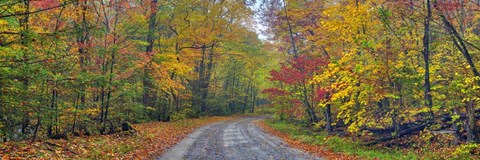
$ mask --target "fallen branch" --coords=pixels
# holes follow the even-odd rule
[[[455,134],[456,132],[457,131],[447,130],[443,130],[441,131],[429,131],[433,134]]]
[[[60,145],[50,142],[46,141],[48,142],[45,142],[46,144],[57,147],[62,147]]]
[[[363,144],[363,145],[368,146],[374,145],[380,143],[380,142],[384,142],[392,140],[398,138],[400,138],[407,135],[412,134],[419,131],[423,130],[424,128],[428,126],[429,123],[425,123],[423,124],[403,130],[399,132],[394,136],[390,135],[390,136],[383,137],[369,142]]]
[[[365,130],[370,132],[376,135],[389,134],[395,131],[395,128],[392,126],[385,128],[377,128],[367,127],[361,128],[362,131]],[[420,121],[416,121],[408,123],[400,124],[400,127],[398,128],[410,128],[418,126],[418,125],[426,123],[426,121],[424,120],[418,120]]]
[[[452,120],[452,116],[449,114],[443,114],[441,117],[442,122],[448,122]],[[459,118],[460,120],[464,120],[467,119],[467,115],[465,113],[461,113]],[[480,110],[476,110],[475,113],[475,114],[479,114],[480,112]],[[480,118],[480,115],[475,115],[476,120],[477,119]]]

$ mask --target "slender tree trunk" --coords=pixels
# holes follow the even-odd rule
[[[461,140],[461,137],[460,128],[458,124],[458,120],[454,120],[456,121],[452,121],[452,129],[455,133],[454,134],[455,138],[454,142],[455,144],[459,144]],[[454,115],[458,115],[459,111],[458,113],[458,108],[456,107],[454,107],[453,112]]]
[[[115,62],[115,54],[113,51],[111,55],[112,61],[110,67],[110,72],[108,88],[107,94],[107,98],[105,106],[104,118],[103,129],[105,132],[106,128],[106,122],[108,119],[109,108],[110,106],[111,97],[113,81],[113,69]]]
[[[106,93],[106,87],[105,89],[106,84],[102,82],[100,85],[101,85],[100,102],[100,110],[101,108],[100,119],[101,125],[104,125],[106,120],[104,114],[105,116]],[[107,61],[105,57],[103,57],[102,68],[102,76],[106,76],[107,70]],[[105,129],[103,126],[100,132],[103,134],[105,133]],[[107,48],[107,46],[105,46],[103,47]],[[106,41],[105,44],[106,45]]]
[[[331,108],[331,104],[327,104],[325,108],[325,116],[326,126],[326,130],[329,134],[330,133],[333,131],[332,123]]]
[[[475,114],[474,103],[472,102],[468,102],[466,109],[467,115],[466,131],[467,133],[467,141],[472,142],[477,142],[477,136],[476,121]]]
[[[207,103],[206,103],[208,95],[210,82],[212,70],[213,68],[213,56],[214,52],[215,44],[212,44],[209,51],[207,59],[208,61],[207,65],[205,69],[204,77],[202,81],[201,92],[202,90],[201,101],[201,112],[204,113],[206,112],[207,108]]]
[[[252,102],[251,113],[254,113],[256,105],[256,100],[257,92],[256,94],[257,90],[256,88],[252,88],[252,93],[251,91],[252,97]]]
[[[100,107],[101,111],[100,116],[100,120],[103,125],[104,122],[104,117],[103,119],[104,115],[104,105],[105,93],[104,89],[105,90],[103,85],[102,83],[101,92],[101,96],[100,100],[101,98],[101,103]]]
[[[403,97],[402,88],[399,84],[398,88],[399,96],[398,102],[399,106],[399,107],[393,105],[393,110],[392,121],[395,133],[398,133],[400,131],[400,127],[399,116],[399,108],[402,109],[404,108]]]
[[[251,85],[251,81],[250,80],[247,86],[246,85],[244,100],[244,104],[242,109],[242,113],[245,113],[245,111],[247,107],[249,94]]]
[[[29,17],[30,19],[29,13],[22,18],[20,20],[20,24],[22,28],[23,32],[21,32],[21,44],[26,48],[30,47],[29,27]],[[29,83],[30,75],[24,73],[23,72],[24,76],[22,80],[22,85],[23,94],[24,98],[28,98],[29,94]],[[25,116],[22,123],[21,133],[25,134],[26,133],[26,129],[29,124],[28,115],[28,111],[24,111],[26,112],[23,112],[24,116]],[[23,58],[22,62],[24,62],[22,66],[23,66],[28,70],[29,65],[30,64],[26,63],[29,59],[28,54],[24,54],[22,58]],[[25,0],[23,5],[24,5],[27,11],[28,13],[30,9],[30,0]],[[29,102],[26,102],[22,104],[26,108],[29,104]]]
[[[425,65],[424,84],[425,89],[424,93],[425,97],[425,106],[429,107],[429,112],[430,118],[434,119],[434,115],[432,110],[433,106],[433,102],[431,93],[430,72],[429,60],[430,50],[430,22],[432,18],[432,16],[431,5],[430,0],[426,0],[427,14],[427,16],[424,21],[424,28],[423,47],[424,45],[423,53],[423,57]]]
[[[156,101],[156,93],[154,90],[154,85],[151,78],[152,73],[151,69],[152,70],[151,62],[148,62],[144,69],[143,86],[144,92],[142,98],[142,102],[144,106],[153,107],[153,101]],[[153,57],[154,35],[155,34],[157,9],[157,0],[152,0],[150,6],[149,27],[147,38],[147,42],[148,44],[146,48],[146,52],[148,55]]]
[[[74,133],[76,129],[77,123],[77,117],[78,115],[76,111],[73,116],[73,122],[71,130],[71,133]],[[77,94],[74,98],[74,104],[73,104],[75,108],[75,111],[79,110],[78,109],[79,101],[78,103],[79,99],[78,101],[79,97],[79,94]]]
[[[233,77],[231,85],[229,87],[229,91],[228,91],[229,93],[228,106],[231,114],[232,113],[234,112],[234,101],[233,103],[234,95],[234,88],[236,81],[236,68],[234,68]]]
[[[313,123],[317,123],[318,121],[318,117],[317,117],[313,107],[311,105],[309,101],[307,92],[307,88],[305,84],[302,84],[302,89],[301,89],[303,93],[303,103],[305,106],[310,117],[310,122]]]
[[[80,72],[84,74],[87,72],[86,66],[87,67],[88,56],[86,46],[88,45],[89,41],[89,34],[87,18],[87,7],[88,1],[84,0],[83,4],[79,4],[78,0],[76,6],[81,8],[78,13],[78,16],[82,18],[81,22],[80,23],[75,25],[80,32],[78,34],[76,38],[76,43],[81,44],[79,48],[78,47],[79,58]],[[86,92],[87,84],[84,82],[80,81],[78,85],[79,89],[78,94],[80,101],[79,103],[77,99],[76,109],[84,109],[86,101]],[[77,115],[75,112],[74,123],[72,127],[72,132],[74,132],[76,127],[77,119]]]
[[[52,86],[51,97],[51,103],[50,107],[53,111],[55,109],[56,97],[56,93],[55,89],[56,85],[54,81],[54,85]],[[53,124],[56,114],[53,114],[53,117],[49,118],[50,120],[50,122],[47,128],[47,136],[49,137],[53,135],[53,125],[55,124]]]
[[[35,126],[35,127],[33,135],[32,141],[35,141],[37,139],[38,131],[41,125],[41,118],[39,117],[36,125]]]
[[[459,49],[462,54],[466,60],[469,65],[472,72],[476,77],[480,77],[480,74],[476,67],[474,62],[473,61],[468,49],[464,41],[453,25],[450,22],[444,15],[439,15],[446,26],[450,34],[450,36],[455,45],[457,49]],[[476,82],[480,85],[480,81]]]
[[[30,119],[28,114],[25,114],[23,120],[21,129],[21,133],[23,134],[27,134],[27,129],[30,123]]]
[[[107,121],[108,120],[109,106],[110,108],[112,90],[113,82],[113,77],[114,69],[116,61],[116,51],[111,51],[111,58],[109,74],[109,78],[106,104],[105,107],[105,111],[103,128],[104,132],[106,129],[106,125],[105,121]],[[118,7],[115,7],[115,17],[113,29],[113,40],[112,44],[115,45],[116,45],[117,39],[116,33],[116,29],[118,22]],[[113,128],[110,128],[110,133],[113,132]]]
[[[206,99],[208,95],[208,88],[206,75],[208,71],[207,70],[208,67],[205,66],[206,61],[210,58],[207,57],[211,56],[208,54],[207,56],[207,52],[206,49],[203,50],[205,58],[203,62],[203,68],[200,80],[200,89],[199,87],[200,93],[200,111],[203,113],[207,112],[206,111]]]
[[[176,113],[177,112],[181,111],[180,110],[180,104],[178,94],[173,93],[173,90],[172,92],[172,96],[174,103]]]
[[[224,94],[224,101],[223,103],[227,105],[228,108],[229,100],[229,93],[228,91],[230,83],[231,72],[229,72],[224,83],[223,90],[225,91]]]
[[[146,49],[146,52],[149,53],[153,51],[154,40],[155,28],[156,21],[157,9],[157,0],[152,0],[150,5],[150,9],[149,24],[149,29],[147,37],[147,41],[148,45]]]
[[[289,19],[287,8],[287,4],[285,0],[283,2],[285,6],[284,5],[284,10],[286,18],[289,34],[291,43],[292,51],[294,54],[295,59],[297,56],[298,58],[298,49],[297,51],[295,40],[293,34],[294,34],[293,31],[291,23]]]

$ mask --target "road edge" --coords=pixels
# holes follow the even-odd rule
[[[292,148],[298,149],[304,151],[313,155],[319,157],[327,159],[334,159],[351,160],[355,160],[359,158],[354,156],[349,155],[345,155],[340,153],[336,153],[321,146],[300,142],[300,141],[290,137],[292,136],[290,135],[282,132],[270,126],[266,123],[265,124],[265,120],[260,120],[254,123],[256,125],[262,129],[267,133],[275,136],[282,140],[286,143]]]

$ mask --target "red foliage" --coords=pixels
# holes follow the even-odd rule
[[[409,7],[412,6],[414,6],[414,1],[408,0],[388,0],[388,2],[392,2],[398,4],[396,5],[401,5]]]
[[[301,101],[297,99],[291,99],[290,101],[291,105],[292,103],[294,107],[298,107],[302,106],[302,101]]]
[[[293,117],[300,118],[304,116],[305,114],[304,110],[302,109],[302,105],[303,105],[302,101],[297,99],[292,99],[288,102],[293,106],[289,108],[288,108],[282,112]]]
[[[462,8],[462,4],[461,6],[460,1],[456,0],[458,1],[453,1],[443,2],[441,1],[436,4],[433,4],[433,7],[436,9],[443,11],[457,11],[461,9]]]
[[[281,96],[284,96],[289,94],[289,92],[276,88],[269,88],[262,91],[262,93],[264,93],[269,94],[269,98],[273,98]]]
[[[307,80],[313,77],[314,73],[317,73],[321,71],[323,67],[327,65],[329,62],[318,57],[309,57],[305,55],[302,55],[297,58],[293,59],[286,64],[282,64],[280,71],[273,70],[270,74],[271,76],[270,81],[279,81],[283,82],[287,84],[294,84],[299,83],[303,84],[307,82]]]
[[[330,90],[326,88],[324,88],[320,87],[316,89],[316,94],[315,101],[329,101],[331,98],[332,97],[328,95],[331,95],[329,94]]]
[[[31,1],[31,5],[35,7],[35,8],[44,9],[55,7],[60,5],[60,1],[58,0],[33,0],[35,1]]]
[[[318,87],[320,88],[317,88],[316,93],[317,94],[316,99],[318,101],[325,99],[327,97],[325,97],[327,92],[326,89],[322,88]]]

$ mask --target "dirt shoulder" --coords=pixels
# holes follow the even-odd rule
[[[350,160],[354,160],[359,159],[359,158],[355,156],[342,154],[340,153],[336,153],[321,146],[304,143],[291,137],[291,135],[279,131],[264,123],[266,122],[262,121],[258,121],[256,124],[267,132],[278,137],[282,139],[292,147],[300,149],[310,153],[319,157],[323,157],[326,159],[335,159]]]

